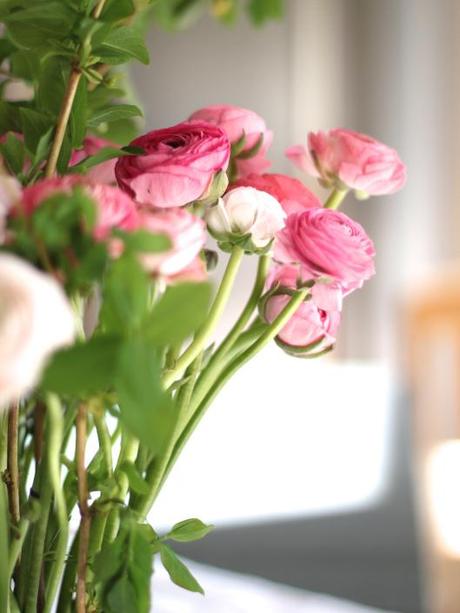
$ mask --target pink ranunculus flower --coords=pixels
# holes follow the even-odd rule
[[[136,204],[129,196],[117,187],[106,185],[95,184],[78,175],[69,175],[62,177],[58,177],[42,180],[31,186],[24,188],[22,200],[18,207],[29,216],[45,200],[60,193],[70,194],[78,185],[95,201],[97,209],[97,218],[94,233],[95,240],[104,240],[109,236],[111,229],[118,229],[128,231],[136,230],[139,226],[139,216]]]
[[[308,208],[321,207],[322,204],[318,197],[312,192],[299,180],[282,174],[268,173],[263,175],[251,174],[244,178],[238,180],[230,187],[249,186],[268,193],[278,200],[287,215],[302,211]]]
[[[258,190],[252,187],[237,187],[228,192],[213,206],[208,208],[206,212],[206,221],[211,234],[218,240],[223,241],[232,240],[233,235],[238,238],[247,235],[255,249],[263,249],[269,246],[275,237],[276,233],[284,227],[286,215],[278,201],[271,195],[266,192]]]
[[[2,305],[0,312],[0,407],[5,408],[8,404],[17,401],[31,390],[38,381],[43,367],[47,359],[56,350],[73,342],[75,334],[75,321],[70,304],[60,285],[50,276],[36,269],[27,262],[11,254],[4,253],[0,255],[0,293]]]
[[[358,288],[375,273],[374,260],[375,250],[372,242],[360,224],[354,221],[341,212],[323,208],[314,208],[288,216],[285,228],[278,233],[275,248],[275,259],[282,263],[299,263],[303,276],[314,279],[324,277],[334,284],[338,284],[342,290],[346,294]]]
[[[300,145],[294,146],[286,150],[286,155],[302,170],[308,174],[319,178],[323,184],[344,189],[349,188],[354,190],[362,197],[377,195],[391,194],[402,188],[406,180],[406,167],[400,159],[396,151],[382,143],[366,135],[346,129],[335,129],[328,132],[308,133],[308,149]]]
[[[155,253],[142,254],[141,258],[144,268],[153,274],[160,277],[169,282],[180,281],[198,281],[206,279],[206,269],[199,255],[206,241],[206,234],[204,222],[184,209],[176,208],[141,213],[141,227],[155,234],[164,234],[170,239],[172,246],[167,252]]]
[[[248,159],[236,159],[236,169],[238,177],[243,177],[253,173],[259,174],[268,168],[271,164],[266,155],[273,138],[272,132],[268,130],[264,119],[254,112],[245,108],[229,105],[210,105],[195,112],[190,116],[190,120],[198,120],[215,124],[224,130],[232,144],[236,143],[244,134],[246,138],[243,153],[253,148],[262,136],[263,141],[259,150],[254,156]]]
[[[214,178],[221,172],[227,169],[230,156],[230,145],[225,132],[216,126],[202,122],[185,122],[175,126],[150,132],[134,140],[131,144],[144,150],[145,154],[134,156],[125,156],[118,159],[115,170],[118,185],[139,203],[147,207],[164,208],[183,206],[206,196],[212,185]]]
[[[323,304],[318,304],[313,293],[313,298],[302,303],[277,336],[278,344],[288,351],[294,349],[302,356],[302,351],[316,353],[326,350],[334,344],[340,321],[340,310],[335,308],[325,309]],[[262,314],[267,323],[272,323],[286,306],[290,300],[289,290],[296,289],[299,279],[299,266],[284,265],[274,269],[270,276],[270,283],[276,290],[274,294],[264,301]],[[330,306],[335,304],[335,297],[329,301]],[[325,287],[327,291],[336,292]]]
[[[85,137],[82,147],[73,151],[69,165],[71,167],[79,163],[89,156],[93,156],[98,153],[100,149],[107,147],[118,148],[119,146],[112,142],[93,135],[89,135]],[[89,179],[97,183],[104,184],[113,184],[116,182],[115,173],[116,158],[101,163],[89,169],[85,176]]]

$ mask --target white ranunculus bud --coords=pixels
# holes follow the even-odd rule
[[[57,349],[72,343],[75,336],[75,320],[71,307],[65,294],[60,285],[50,276],[36,269],[27,262],[11,254],[0,253],[0,408],[5,408],[12,402],[18,400],[33,388],[38,381],[43,367],[49,356]]]
[[[278,201],[269,194],[251,187],[236,187],[223,196],[216,205],[209,208],[206,214],[206,220],[210,231],[218,240],[231,242],[239,237],[250,235],[250,241],[255,249],[262,249],[268,246],[273,239],[276,233],[284,227],[286,215]]]

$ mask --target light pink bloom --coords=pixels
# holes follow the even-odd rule
[[[23,260],[11,254],[1,253],[0,261],[0,406],[4,408],[12,402],[17,401],[31,390],[38,381],[43,367],[48,358],[55,350],[72,343],[75,335],[75,323],[71,307],[60,285],[50,276],[39,271]]]
[[[278,200],[283,208],[287,215],[305,210],[305,209],[315,207],[321,207],[322,204],[318,197],[312,192],[299,180],[282,174],[272,174],[268,173],[263,175],[251,174],[244,178],[238,180],[230,187],[249,186],[268,193]]]
[[[243,151],[248,151],[256,144],[262,135],[263,139],[262,145],[256,155],[248,159],[236,159],[237,177],[243,177],[253,173],[261,173],[271,165],[270,161],[265,158],[273,138],[272,132],[268,130],[264,119],[252,111],[244,108],[230,105],[210,105],[195,112],[190,116],[190,120],[199,120],[217,125],[224,130],[232,144],[236,143],[244,134],[246,139]]]
[[[143,206],[163,208],[183,206],[204,197],[211,186],[214,178],[218,173],[227,169],[230,155],[230,144],[224,132],[216,126],[202,122],[185,122],[172,127],[153,131],[134,140],[130,145],[142,148],[146,154],[134,156],[125,156],[118,159],[115,171],[119,186]]]
[[[312,299],[302,303],[277,336],[278,342],[287,349],[292,348],[299,349],[303,348],[308,349],[314,342],[316,346],[311,348],[314,353],[325,350],[335,343],[335,339],[340,322],[340,311],[336,309],[327,310],[317,303],[313,294]],[[276,293],[266,300],[262,314],[268,323],[272,323],[290,301],[291,297],[286,290],[296,289],[299,278],[299,269],[295,266],[285,265],[275,269],[270,276],[270,283],[277,288]]]
[[[366,135],[346,129],[335,129],[328,132],[308,133],[308,149],[301,145],[297,145],[287,149],[286,154],[299,168],[308,174],[319,178],[325,185],[337,187],[354,189],[362,196],[391,194],[402,188],[406,179],[406,168],[395,150]]]
[[[142,255],[142,263],[149,272],[168,281],[188,280],[192,281],[203,280],[206,276],[205,266],[200,264],[199,254],[206,241],[206,234],[204,222],[184,209],[177,208],[141,213],[141,227],[155,234],[164,234],[170,239],[172,246],[168,251],[160,253],[150,253]]]
[[[98,153],[100,149],[107,147],[118,148],[118,145],[110,141],[91,135],[85,137],[82,148],[73,151],[69,165],[71,167],[79,163],[89,156],[93,156]],[[104,184],[113,184],[116,182],[115,171],[116,158],[101,163],[89,169],[85,176],[89,179],[97,183]]]
[[[326,277],[332,283],[338,284],[345,294],[362,286],[363,282],[368,279],[375,273],[374,262],[375,249],[373,243],[360,225],[341,212],[323,208],[312,208],[288,217],[285,228],[278,234],[275,249],[275,258],[282,263],[296,263],[300,265],[303,277],[312,278]]]
[[[69,194],[79,185],[95,202],[97,207],[97,219],[94,231],[94,237],[98,240],[103,240],[108,237],[112,228],[116,228],[126,231],[132,231],[137,229],[139,225],[139,217],[136,204],[130,197],[117,187],[113,186],[94,184],[77,175],[66,175],[68,176],[45,179],[23,190],[22,202],[18,206],[29,216],[45,200],[60,193]]]
[[[233,235],[250,235],[252,243],[257,249],[266,247],[274,238],[276,233],[283,228],[286,215],[278,201],[272,196],[266,192],[258,190],[252,187],[238,187],[226,193],[216,205],[208,208],[206,214],[206,221],[211,233],[219,240],[224,240]]]

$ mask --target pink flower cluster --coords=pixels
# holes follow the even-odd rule
[[[262,174],[269,165],[267,152],[273,136],[264,120],[252,111],[229,105],[216,105],[197,110],[187,121],[169,128],[151,131],[130,143],[140,151],[94,167],[85,178],[78,175],[43,180],[25,189],[20,197],[15,195],[4,209],[12,208],[30,214],[46,199],[59,192],[68,192],[80,185],[96,203],[98,216],[94,232],[95,240],[110,240],[114,228],[130,232],[140,229],[169,236],[171,247],[166,253],[142,255],[141,262],[150,273],[167,281],[200,280],[206,277],[206,267],[201,255],[207,236],[205,225],[221,246],[239,244],[249,253],[273,251],[274,264],[267,283],[267,298],[263,303],[263,317],[270,323],[279,315],[297,287],[313,286],[308,297],[278,336],[278,342],[288,349],[322,352],[334,343],[339,323],[343,297],[362,286],[374,273],[374,246],[362,227],[343,213],[323,206],[321,200],[299,180],[282,174]],[[297,146],[288,149],[285,154],[304,171],[319,179],[321,184],[345,192],[351,188],[362,196],[393,193],[405,183],[406,169],[394,150],[367,136],[343,128],[327,132],[309,133],[308,148]],[[71,161],[72,166],[113,143],[94,137],[86,137],[81,150],[74,152]],[[228,188],[226,173],[234,180]],[[11,187],[4,182],[3,192]]]

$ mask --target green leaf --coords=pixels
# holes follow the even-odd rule
[[[105,583],[113,577],[118,574],[123,564],[124,546],[124,541],[120,538],[104,546],[97,555],[94,561],[93,569],[97,582]]]
[[[8,133],[6,139],[3,143],[0,143],[0,151],[12,173],[17,174],[21,173],[23,169],[25,157],[24,146],[23,142],[12,133]]]
[[[154,234],[146,230],[140,230],[124,234],[123,239],[126,249],[134,252],[155,253],[160,253],[166,251],[171,248],[171,241],[166,235],[160,234]]]
[[[103,306],[101,317],[105,328],[115,332],[122,331],[128,334],[139,330],[148,313],[150,280],[148,276],[135,257],[125,254],[112,264],[108,272],[103,292]]]
[[[106,599],[107,613],[139,613],[136,600],[136,591],[130,580],[129,576],[123,575],[115,581],[107,595]]]
[[[151,313],[150,320],[146,333],[149,338],[160,345],[174,344],[185,339],[196,331],[205,321],[209,305],[211,293],[211,286],[207,283],[182,283],[168,288]]]
[[[157,0],[153,6],[153,14],[156,21],[164,28],[168,30],[182,30],[193,24],[200,16],[208,3],[207,0]]]
[[[23,107],[19,110],[22,126],[22,131],[27,149],[33,154],[35,153],[42,136],[49,132],[53,125],[52,120],[47,115],[28,108]]]
[[[125,473],[128,479],[130,487],[136,493],[141,495],[145,495],[149,493],[149,487],[138,471],[135,465],[131,462],[125,460],[120,467],[120,470]]]
[[[61,106],[69,71],[62,59],[54,56],[53,56],[41,62],[40,70],[35,70],[35,77],[39,77],[37,96],[37,107],[39,111],[48,114],[52,114],[57,117]],[[29,52],[22,52],[28,58],[35,55]]]
[[[283,17],[284,11],[284,0],[250,0],[248,7],[249,14],[254,24],[259,25],[270,19],[279,19]]]
[[[141,33],[134,27],[123,26],[112,31],[105,39],[102,45],[94,50],[94,54],[100,57],[102,62],[109,64],[121,64],[133,58],[145,64],[149,64],[149,53],[145,44]]]
[[[160,549],[160,555],[162,563],[169,575],[172,582],[181,587],[192,592],[204,594],[204,590],[199,584],[185,565],[176,555],[174,551],[168,546],[161,542]]]
[[[121,104],[117,105],[113,105],[96,111],[88,121],[87,124],[90,127],[96,127],[103,123],[109,123],[132,117],[142,116],[143,114],[140,108],[138,106],[126,104]]]
[[[189,542],[199,540],[203,538],[214,529],[214,526],[204,524],[201,520],[194,518],[185,520],[174,525],[170,532],[168,532],[164,538],[180,542]]]
[[[116,378],[118,363],[118,356],[121,344],[120,339],[116,337],[100,336],[91,339],[85,343],[77,344],[70,348],[59,351],[52,358],[43,375],[41,386],[42,390],[53,391],[60,394],[79,396],[100,391],[104,391],[113,386]]]
[[[82,144],[86,134],[87,104],[87,96],[88,84],[86,79],[83,75],[79,83],[73,105],[69,123],[70,142],[72,149],[79,148]]]
[[[61,1],[52,1],[36,3],[32,6],[28,6],[14,11],[10,10],[5,18],[6,23],[10,37],[17,46],[28,49],[50,45],[52,41],[67,39],[69,35],[77,17],[77,13],[67,4]]]
[[[135,7],[132,0],[109,0],[106,4],[100,18],[102,21],[111,22],[116,22],[131,16],[135,12]]]
[[[163,391],[160,379],[161,364],[158,352],[152,345],[141,339],[132,339],[124,343],[120,352],[116,377],[116,389],[118,393],[122,421],[131,432],[135,436],[150,449],[156,452],[162,449],[170,434],[176,419],[173,403],[169,395]]]
[[[4,101],[0,99],[0,133],[4,133],[8,131],[18,132],[22,132],[22,127],[20,113],[20,108],[17,104]]]

